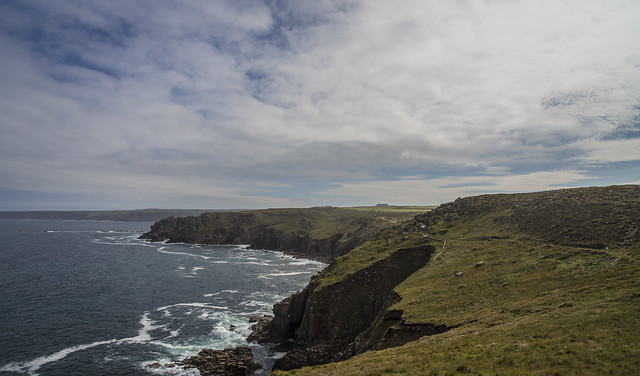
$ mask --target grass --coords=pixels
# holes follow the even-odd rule
[[[218,212],[206,213],[201,216],[199,231],[205,233],[228,229],[236,225],[245,228],[267,227],[282,233],[290,233],[300,236],[308,236],[312,239],[326,239],[337,234],[343,234],[341,241],[347,241],[353,237],[367,238],[378,231],[411,218],[418,213],[425,213],[418,208],[408,212],[406,207],[401,210],[392,210],[381,212],[360,208],[356,210],[349,208],[315,207],[313,208],[292,208],[255,210],[238,212]]]
[[[637,227],[640,220],[640,186],[621,186],[512,195],[492,195],[480,196],[451,203],[387,231],[337,260],[316,282],[328,286],[388,254],[404,244],[430,244],[439,249],[429,263],[394,288],[402,299],[389,309],[402,310],[405,324],[429,323],[454,327],[446,333],[425,337],[400,347],[364,353],[342,362],[275,373],[279,375],[530,375],[627,375],[640,373],[640,243]]]
[[[415,215],[429,211],[437,207],[435,206],[402,206],[391,205],[387,206],[370,206],[348,207],[344,208],[346,209],[358,211],[371,211],[381,213],[410,213]]]

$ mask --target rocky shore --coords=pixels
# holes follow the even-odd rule
[[[220,350],[204,349],[197,355],[183,360],[165,364],[153,363],[148,366],[150,368],[173,368],[177,366],[187,369],[190,368],[197,368],[201,375],[230,376],[249,376],[262,367],[262,366],[254,362],[253,355],[251,348],[245,346],[230,349]]]

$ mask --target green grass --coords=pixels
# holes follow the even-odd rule
[[[316,207],[312,208],[295,208],[255,210],[239,212],[207,213],[203,214],[203,218],[208,218],[198,230],[204,232],[211,232],[220,229],[228,229],[236,223],[245,228],[251,228],[265,226],[282,233],[290,233],[302,236],[308,236],[312,239],[320,240],[339,234],[344,234],[342,241],[346,241],[355,236],[365,238],[380,230],[409,219],[419,213],[425,213],[421,210],[409,211],[400,210],[380,212],[372,210],[356,210],[349,208]],[[243,215],[252,216],[252,221],[242,220]]]
[[[391,205],[387,206],[370,206],[348,207],[343,208],[346,209],[360,211],[370,211],[384,213],[407,213],[418,214],[426,212],[436,208],[436,206],[402,206]]]
[[[622,186],[513,195],[485,195],[452,203],[391,229],[339,259],[317,281],[327,287],[406,244],[432,244],[437,250],[430,262],[394,288],[402,299],[390,308],[402,310],[405,324],[428,323],[453,327],[443,334],[425,337],[401,347],[364,353],[345,361],[274,374],[281,375],[569,375],[640,374],[640,244],[638,231],[640,186]]]

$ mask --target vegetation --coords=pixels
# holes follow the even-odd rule
[[[409,219],[418,214],[430,210],[423,207],[385,207],[385,211],[375,207],[340,208],[334,207],[314,207],[314,208],[254,210],[249,212],[255,215],[255,220],[250,227],[267,226],[283,233],[294,233],[300,235],[309,235],[311,239],[325,239],[339,233],[346,234],[342,241],[347,240],[349,234],[359,233],[369,235],[379,230]]]
[[[387,310],[402,313],[402,319],[395,322],[377,320],[378,331],[384,332],[391,326],[426,324],[441,325],[452,329],[440,334],[427,336],[399,347],[367,352],[344,361],[289,371],[276,371],[275,375],[421,375],[488,374],[521,375],[613,374],[624,375],[640,373],[640,186],[615,186],[508,195],[489,195],[460,199],[396,226],[338,259],[314,280],[322,288],[327,288],[383,258],[398,247],[432,245],[437,249],[429,262],[394,288],[400,299]]]
[[[271,209],[229,212],[208,212],[195,217],[166,218],[155,223],[142,237],[153,241],[166,240],[173,242],[181,242],[207,244],[248,244],[255,248],[273,249],[293,254],[302,257],[311,258],[328,262],[340,255],[344,254],[382,230],[402,222],[424,211],[419,208],[413,209],[406,207],[379,212],[373,208],[359,208],[355,210],[347,208],[321,207],[312,208]]]

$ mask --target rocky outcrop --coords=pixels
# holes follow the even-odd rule
[[[427,245],[419,247],[399,249],[386,258],[355,272],[336,283],[320,287],[314,278],[304,290],[273,306],[275,317],[266,329],[267,335],[261,335],[263,340],[277,342],[293,337],[295,342],[294,348],[282,358],[277,360],[274,368],[286,370],[303,366],[320,364],[345,359],[363,350],[365,346],[354,346],[353,341],[364,332],[368,330],[375,321],[385,315],[387,308],[399,299],[393,288],[428,262],[436,248]]]
[[[248,347],[240,347],[231,349],[221,350],[203,349],[198,355],[185,359],[176,363],[186,368],[197,368],[201,375],[232,376],[246,376],[251,375],[257,370],[261,368],[260,364],[254,363],[252,350]]]
[[[268,343],[275,343],[282,342],[294,337],[296,329],[299,327],[303,319],[309,292],[313,290],[318,286],[312,282],[303,290],[275,304],[273,308],[274,316],[266,316],[258,319],[256,324],[251,327],[252,332],[247,339],[249,342]]]
[[[377,349],[383,349],[401,346],[407,343],[415,341],[425,336],[440,334],[452,329],[446,325],[424,324],[406,324],[400,321],[400,323],[388,329],[382,338],[377,344]]]
[[[247,338],[247,342],[254,342],[261,343],[278,342],[270,339],[269,330],[270,325],[273,320],[273,316],[267,315],[261,317],[252,317],[249,322],[254,323],[251,327],[252,332]]]
[[[231,223],[215,224],[217,218],[209,215],[203,215],[196,217],[171,217],[160,220],[154,224],[149,232],[143,234],[140,238],[155,241],[166,241],[174,243],[221,244],[249,244],[252,249],[266,249],[280,251],[298,257],[328,262],[346,253],[366,240],[357,236],[349,236],[346,240],[343,233],[337,233],[321,239],[313,239],[309,233],[300,233],[284,232],[265,225],[254,225],[256,219],[254,213],[226,213],[227,216],[233,216]]]

